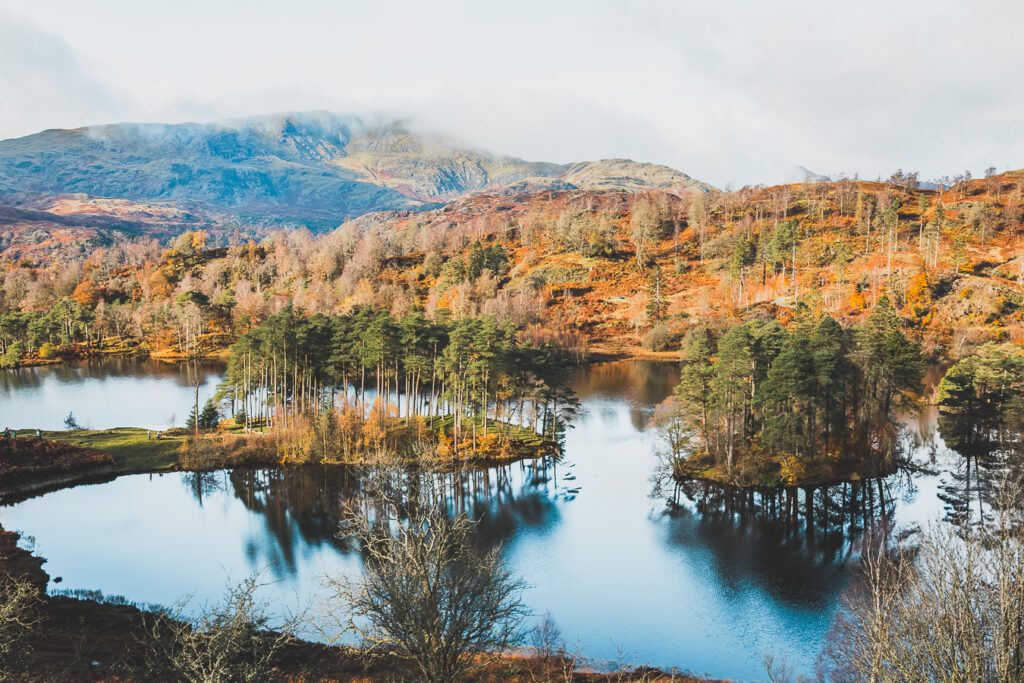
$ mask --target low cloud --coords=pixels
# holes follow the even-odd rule
[[[0,96],[5,101],[0,110],[0,137],[18,135],[53,127],[73,127],[93,123],[103,123],[130,110],[125,100],[117,96],[88,72],[69,45],[61,38],[6,13],[0,12],[0,71]]]
[[[618,157],[668,164],[716,185],[785,182],[796,165],[829,175],[886,176],[899,167],[920,171],[923,177],[1024,165],[1024,139],[1015,132],[1024,115],[1024,90],[1017,86],[1024,61],[1017,34],[1024,21],[1024,4],[982,0],[966,4],[957,0],[836,2],[709,0],[700,3],[668,0],[483,3],[454,0],[366,3],[328,2],[250,3],[243,14],[225,3],[179,0],[173,4],[110,0],[100,5],[68,0],[16,5],[23,21],[0,17],[0,81],[10,105],[0,109],[0,137],[25,134],[49,126],[73,126],[109,120],[202,121],[272,112],[323,109],[362,115],[398,116],[481,147],[534,160],[566,161]]]

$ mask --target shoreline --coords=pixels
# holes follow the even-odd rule
[[[25,681],[61,680],[72,681],[116,680],[129,681],[139,680],[129,668],[143,664],[145,653],[140,648],[149,631],[157,606],[139,605],[114,596],[106,598],[83,591],[76,595],[48,592],[51,577],[43,567],[46,559],[20,546],[21,533],[0,528],[0,572],[24,578],[40,591],[38,607],[40,619],[30,636],[29,665],[31,672]],[[600,672],[600,666],[577,660],[575,654],[551,655],[525,649],[479,655],[477,670],[466,680],[477,682],[501,680],[523,683],[539,680],[561,680],[567,667],[572,667],[571,680],[580,683],[670,683],[715,683],[709,679],[642,666],[611,673]],[[276,658],[277,677],[283,680],[345,681],[350,683],[393,680],[403,672],[396,661],[354,648],[294,638],[288,641]]]
[[[88,348],[76,346],[67,355],[58,355],[48,358],[42,358],[35,356],[24,358],[14,367],[5,369],[16,370],[20,368],[43,367],[80,361],[101,360],[108,358],[150,360],[173,365],[190,362],[226,362],[230,349],[230,345],[214,347],[194,356],[172,351],[151,352],[144,342],[137,346],[107,349]],[[680,362],[679,351],[654,351],[645,349],[631,340],[617,339],[608,341],[594,342],[579,365],[619,361],[653,361]]]
[[[853,473],[848,477],[820,478],[790,483],[768,484],[764,483],[754,484],[743,484],[730,482],[713,476],[692,476],[680,477],[676,473],[672,473],[672,481],[677,484],[696,483],[708,485],[730,490],[756,493],[765,492],[777,492],[789,489],[827,489],[842,485],[872,482],[894,475],[911,463],[899,463],[894,467],[878,473],[866,475],[857,472]]]
[[[147,430],[140,428],[115,428],[107,430],[84,430],[80,432],[41,431],[44,442],[68,445],[76,449],[89,449],[106,453],[113,457],[113,463],[51,473],[46,473],[19,481],[0,485],[0,506],[84,483],[100,483],[131,474],[162,473],[176,470],[179,450],[185,438],[174,435],[158,440],[146,439]],[[15,430],[17,440],[34,441],[36,430],[32,429]]]
[[[48,441],[111,454],[115,463],[89,466],[76,470],[41,475],[23,480],[0,485],[0,506],[13,504],[24,500],[80,485],[111,482],[123,476],[180,472],[208,472],[224,470],[263,469],[283,470],[310,466],[349,468],[365,466],[374,463],[370,459],[300,463],[291,463],[269,458],[265,461],[218,461],[205,466],[201,464],[183,464],[180,457],[183,448],[191,436],[182,430],[174,430],[158,439],[147,438],[155,431],[132,427],[120,427],[105,430],[57,431],[42,431],[42,438]],[[549,438],[537,435],[537,444],[519,443],[512,457],[477,457],[442,459],[412,463],[422,465],[439,472],[450,471],[459,467],[486,468],[545,457],[553,453],[556,446]],[[34,440],[35,429],[15,430],[17,438],[26,441]],[[202,438],[212,440],[218,436],[231,436],[231,432],[220,432]],[[535,454],[522,454],[521,448],[537,448]],[[253,435],[235,435],[239,438],[263,438]]]

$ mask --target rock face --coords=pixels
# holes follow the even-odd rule
[[[315,229],[331,228],[346,219],[373,211],[427,208],[469,194],[482,192],[527,193],[541,189],[614,189],[632,192],[658,188],[681,192],[710,188],[673,169],[621,159],[563,165],[537,162],[476,150],[439,136],[415,134],[399,122],[368,122],[357,117],[319,112],[267,116],[205,124],[117,124],[66,130],[49,130],[23,138],[0,141],[0,204],[47,211],[57,198],[121,200],[234,219],[243,224],[303,224]]]

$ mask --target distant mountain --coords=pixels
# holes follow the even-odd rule
[[[826,175],[820,174],[813,171],[802,166],[796,166],[789,175],[789,180],[796,183],[809,183],[832,182],[832,178]]]
[[[477,150],[439,136],[415,134],[400,122],[369,122],[358,117],[318,111],[266,116],[203,124],[115,124],[67,130],[49,130],[23,138],[0,141],[0,205],[47,211],[68,196],[88,200],[123,200],[156,207],[157,213],[172,209],[219,221],[264,225],[301,224],[316,228],[331,228],[348,218],[373,211],[428,208],[469,194],[482,192],[523,193],[544,189],[603,189],[633,192],[657,188],[678,193],[709,190],[708,186],[668,167],[618,159],[562,165],[525,160]],[[86,201],[92,209],[103,202]]]

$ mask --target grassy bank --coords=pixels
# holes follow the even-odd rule
[[[59,452],[62,445],[70,447],[61,455],[59,466],[48,468],[18,468],[19,463],[4,462],[10,473],[0,485],[0,500],[42,492],[83,482],[105,479],[127,474],[170,471],[176,468],[180,449],[185,437],[181,434],[165,434],[159,439],[155,438],[156,432],[139,428],[117,428],[105,430],[43,431],[40,439],[36,439],[36,430],[18,430],[15,442],[18,451],[37,449],[48,457],[51,452]],[[111,456],[102,460],[92,457],[97,453]]]
[[[43,432],[43,438],[73,445],[107,452],[114,456],[116,470],[124,473],[135,472],[147,472],[169,470],[176,464],[178,453],[185,438],[183,432],[164,433],[158,440],[155,431],[130,427],[121,427],[107,430],[86,430]],[[18,435],[31,433],[26,430]]]

